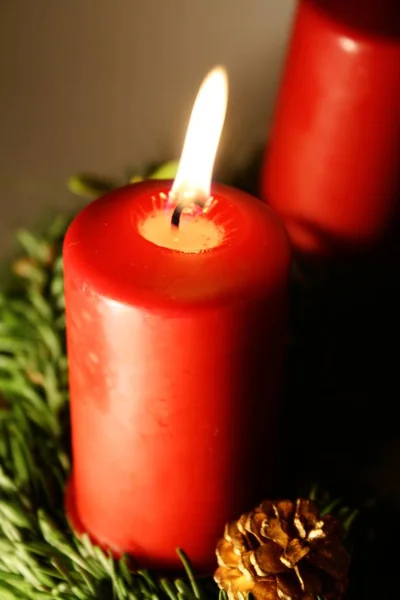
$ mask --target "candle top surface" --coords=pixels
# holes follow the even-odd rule
[[[205,218],[203,214],[189,215],[180,219],[180,226],[171,226],[171,211],[163,210],[160,206],[160,210],[154,211],[152,215],[138,223],[138,228],[141,235],[149,241],[163,248],[167,248],[176,251],[197,253],[217,247],[223,242],[224,236],[224,229],[211,219]]]
[[[377,37],[386,38],[393,41],[400,42],[400,4],[399,0],[305,0],[305,4],[310,6],[325,18],[329,20],[331,24],[341,29],[346,28],[349,34],[360,38],[371,37]]]
[[[155,309],[166,305],[196,307],[202,304],[215,305],[270,295],[287,280],[290,264],[290,249],[287,235],[279,219],[265,203],[238,190],[221,185],[214,185],[212,189],[213,200],[207,213],[195,218],[200,228],[200,242],[177,251],[160,237],[157,229],[147,234],[144,230],[151,219],[161,222],[165,218],[166,227],[163,235],[169,236],[171,213],[162,208],[162,199],[167,196],[173,182],[153,180],[120,188],[91,203],[77,215],[70,226],[64,242],[64,259],[68,275],[84,292],[102,295],[124,304],[132,304]],[[182,230],[188,223],[187,238],[192,227],[192,234],[196,236],[196,224],[188,218],[181,223]],[[204,230],[207,242],[202,238]]]

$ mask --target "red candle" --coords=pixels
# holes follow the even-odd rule
[[[396,0],[302,0],[299,5],[276,109],[271,138],[262,174],[262,194],[283,217],[294,246],[300,253],[334,254],[342,250],[372,246],[383,237],[396,211],[399,193],[400,131],[400,3]]]
[[[121,188],[90,204],[75,218],[65,238],[64,253],[67,331],[70,377],[73,472],[67,505],[75,527],[87,531],[96,542],[118,553],[129,552],[145,567],[176,568],[179,564],[176,547],[184,548],[199,571],[213,570],[216,544],[225,522],[250,506],[263,495],[273,463],[277,404],[281,378],[290,255],[289,244],[283,226],[265,204],[235,189],[216,184],[204,209],[183,211],[178,227],[171,227],[171,214],[177,224],[180,209],[170,205],[171,181],[150,181]],[[181,202],[183,188],[201,198],[199,177],[192,188],[186,174],[204,171],[203,165],[190,165],[185,151],[174,187]],[[196,128],[195,122],[186,139],[194,138],[190,153],[202,154],[199,139],[210,127]],[[215,102],[202,104],[209,122]],[[265,475],[256,470],[263,464]]]

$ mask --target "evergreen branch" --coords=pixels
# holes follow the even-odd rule
[[[4,600],[46,600],[52,598],[77,599],[155,600],[165,598],[173,600],[191,600],[206,596],[193,574],[187,559],[182,553],[188,581],[160,579],[145,570],[131,572],[128,558],[114,559],[92,544],[86,536],[79,539],[69,529],[62,510],[64,487],[69,470],[69,460],[66,444],[68,433],[68,401],[62,264],[61,251],[63,238],[69,219],[58,219],[42,237],[21,230],[17,236],[25,254],[12,264],[14,276],[9,287],[0,293],[0,597]]]

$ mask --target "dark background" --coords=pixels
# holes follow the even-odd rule
[[[341,257],[319,260],[309,256],[294,255],[290,307],[290,337],[287,350],[285,399],[281,415],[277,493],[291,497],[308,493],[315,483],[334,499],[341,499],[343,504],[359,511],[349,539],[353,560],[348,599],[398,598],[396,565],[400,535],[400,435],[399,418],[400,376],[399,361],[400,317],[400,224],[394,223],[393,228],[380,243],[359,255],[350,252]],[[259,174],[263,151],[260,150],[235,180],[235,184],[252,193],[258,189]]]

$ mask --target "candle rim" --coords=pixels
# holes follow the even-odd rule
[[[121,274],[127,265],[126,257],[122,257],[119,264],[112,269],[108,263],[106,271],[83,234],[88,227],[92,211],[105,206],[109,209],[116,200],[128,203],[132,191],[137,195],[145,191],[146,195],[167,192],[172,180],[148,180],[119,188],[96,200],[83,209],[70,225],[64,241],[64,254],[70,270],[75,270],[73,277],[77,279],[77,285],[85,287],[88,293],[96,293],[106,296],[111,300],[130,306],[132,294],[136,296],[135,305],[155,309],[158,303],[162,308],[166,304],[185,308],[217,305],[231,302],[235,297],[238,302],[243,295],[258,297],[269,294],[277,279],[288,276],[291,258],[291,250],[288,236],[281,220],[267,204],[244,192],[219,183],[212,186],[212,194],[222,203],[232,196],[236,199],[231,204],[239,207],[238,197],[255,212],[263,218],[264,228],[270,231],[274,240],[263,240],[264,229],[253,215],[260,248],[251,250],[251,264],[235,266],[241,273],[233,273],[229,258],[237,262],[238,245],[244,241],[224,242],[220,245],[200,252],[183,252],[158,246],[142,237],[139,247],[147,251],[159,271],[154,274],[157,290],[151,286],[134,284]],[[162,268],[173,270],[174,274],[171,281],[162,277]],[[267,257],[267,246],[275,243],[277,247],[273,258]],[[185,281],[185,285],[181,284],[169,293],[179,279],[180,275]],[[265,258],[265,273],[261,274],[260,266]],[[235,284],[224,281],[228,276],[235,279]],[[218,288],[211,291],[211,282]],[[220,258],[226,252],[227,259]],[[163,291],[162,282],[167,286]]]

